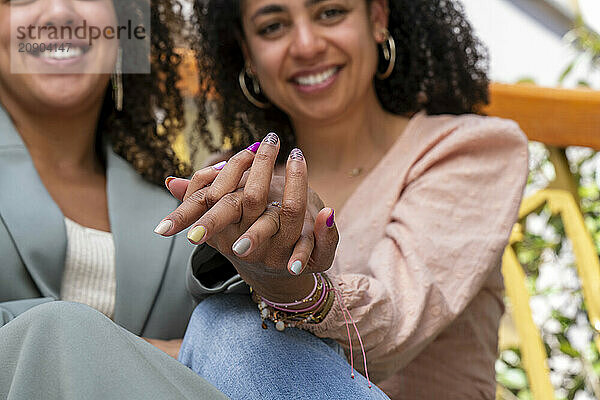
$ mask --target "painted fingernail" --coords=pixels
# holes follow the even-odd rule
[[[330,216],[327,218],[326,223],[327,227],[331,228],[334,224],[334,217],[335,211],[332,209]]]
[[[216,170],[222,170],[227,163],[227,161],[223,161],[218,163],[212,166]]]
[[[164,220],[163,220],[158,224],[154,230],[155,233],[158,234],[163,235],[170,230],[173,226],[173,221],[166,219]]]
[[[188,233],[187,238],[194,243],[197,244],[203,239],[206,233],[206,231],[205,227],[201,226],[195,226],[195,227],[191,229]]]
[[[297,260],[293,262],[290,268],[291,272],[295,275],[299,275],[301,273],[302,269],[302,262],[299,260]]]
[[[169,183],[177,177],[171,176],[170,176],[165,179],[165,185],[167,188],[168,190],[169,186]]]
[[[275,145],[279,142],[279,139],[276,133],[272,132],[271,132],[267,134],[263,140],[264,143]]]
[[[251,245],[251,242],[249,238],[243,238],[238,240],[233,244],[232,249],[237,255],[242,255],[246,253],[249,249]]]
[[[256,142],[251,145],[247,147],[247,150],[251,151],[252,153],[256,153],[261,143],[260,142]]]
[[[290,153],[289,158],[292,160],[302,161],[304,160],[304,156],[301,150],[297,148],[294,148]]]

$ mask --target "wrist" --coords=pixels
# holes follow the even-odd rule
[[[285,303],[294,302],[307,296],[313,290],[315,279],[311,273],[307,275],[276,277],[271,277],[259,279],[252,279],[253,283],[248,282],[256,294],[271,301],[279,303]]]
[[[235,268],[242,279],[257,293],[264,297],[276,302],[289,302],[306,296],[312,288],[314,283],[314,279],[312,274],[307,274],[296,276],[291,275],[287,271],[283,272],[276,272],[263,265],[249,263],[238,258],[225,255],[225,256]]]

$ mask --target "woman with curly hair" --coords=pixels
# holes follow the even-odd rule
[[[247,175],[237,156],[227,163],[211,187],[199,178],[172,181],[169,190],[184,203],[161,222],[159,232],[168,237],[191,225],[188,238],[199,245],[195,255],[208,254],[207,244],[216,249],[234,265],[240,276],[226,276],[211,285],[202,266],[188,280],[194,293],[226,291],[242,279],[250,285],[261,314],[247,297],[215,296],[198,305],[184,338],[180,359],[231,397],[279,398],[282,393],[312,394],[324,398],[337,398],[328,384],[340,373],[337,362],[307,359],[303,349],[318,344],[317,337],[334,339],[344,349],[350,361],[394,399],[494,399],[498,323],[503,311],[500,260],[517,213],[527,174],[527,140],[514,122],[477,115],[478,107],[488,100],[487,52],[475,37],[457,0],[209,0],[196,2],[200,33],[196,45],[204,94],[199,100],[201,136],[209,146],[216,141],[206,127],[210,116],[220,121],[226,141],[235,151],[266,135]],[[209,322],[200,314],[212,307],[215,319],[228,304],[245,311],[231,327],[230,347],[217,353],[223,362],[257,369],[269,384],[256,388],[250,376],[235,381],[206,367],[206,345],[223,331],[211,333]],[[241,175],[244,187],[220,198],[225,182],[236,182]],[[279,186],[271,173],[286,176],[283,191],[268,193],[269,186]],[[261,319],[274,321],[277,330],[246,327],[250,324],[260,327]],[[358,337],[348,342],[350,318],[356,325]],[[295,371],[312,370],[314,379],[299,378]],[[323,207],[308,188],[308,183],[329,207]],[[363,364],[357,344],[364,348],[368,362]],[[256,351],[235,350],[251,342]]]
[[[182,26],[173,1],[95,1],[57,0],[23,1],[0,1],[0,216],[0,399],[72,399],[225,398],[213,387],[173,359],[137,336],[145,336],[152,344],[175,357],[195,302],[185,289],[183,276],[190,250],[183,239],[159,240],[151,231],[161,213],[178,203],[162,187],[165,176],[188,173],[188,166],[175,156],[172,145],[183,124],[182,99],[175,86],[178,57],[174,52],[174,33]],[[92,44],[75,37],[51,38],[49,28],[127,26],[127,17],[153,30],[142,41],[97,39]],[[32,27],[22,44],[46,45],[46,51],[16,52],[12,42],[15,27]],[[136,60],[149,63],[148,54],[152,54],[150,74],[125,74]],[[116,70],[111,83],[110,72]]]

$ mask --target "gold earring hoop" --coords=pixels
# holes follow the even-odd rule
[[[385,28],[383,28],[383,32],[385,40],[385,42],[381,44],[384,60],[388,61],[388,65],[385,71],[382,73],[378,71],[376,73],[376,77],[381,80],[387,79],[392,73],[395,65],[396,59],[396,47],[395,42],[392,36],[389,31]]]
[[[122,71],[122,49],[123,48],[119,47],[114,71],[111,75],[112,88],[113,90],[112,95],[116,110],[118,111],[122,111],[123,105],[123,94]]]
[[[249,68],[246,65],[240,72],[238,78],[240,87],[244,95],[248,101],[258,108],[265,109],[269,107],[269,103],[258,100],[249,90],[246,84],[246,75],[252,80],[253,89],[256,94],[260,94],[261,92],[260,87],[258,82],[251,73]]]

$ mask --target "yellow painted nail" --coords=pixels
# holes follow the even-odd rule
[[[189,240],[195,243],[199,243],[203,238],[205,235],[206,231],[205,227],[201,226],[196,226],[189,231],[187,236]]]

